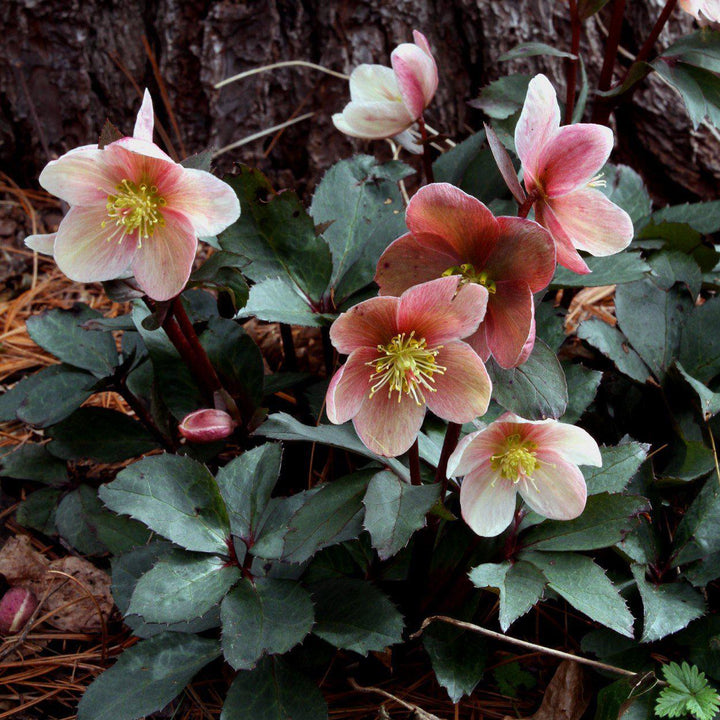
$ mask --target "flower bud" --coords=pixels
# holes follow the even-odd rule
[[[232,417],[223,410],[215,409],[201,409],[191,413],[185,417],[179,426],[179,430],[182,436],[193,442],[205,443],[223,439],[231,435],[237,425]]]
[[[13,587],[5,593],[0,601],[0,634],[4,635],[17,633],[23,628],[37,607],[38,602],[34,594],[30,591],[24,588],[18,587]]]

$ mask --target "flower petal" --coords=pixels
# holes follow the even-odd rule
[[[483,537],[494,537],[503,532],[513,520],[516,504],[516,491],[512,482],[502,477],[489,466],[491,462],[487,461],[467,475],[462,482],[460,493],[460,505],[463,519],[475,533]]]
[[[380,286],[380,295],[399,295],[412,286],[441,277],[444,271],[453,266],[458,265],[461,261],[458,257],[445,251],[447,246],[434,248],[421,244],[410,234],[406,234],[390,244],[378,260],[375,282]]]
[[[330,329],[330,338],[333,345],[339,353],[348,354],[361,347],[368,347],[375,348],[380,344],[386,344],[399,332],[397,328],[397,310],[399,303],[399,299],[394,297],[376,297],[360,303],[341,315],[335,320]]]
[[[159,301],[171,299],[182,291],[189,277],[195,257],[197,246],[197,240],[193,227],[184,216],[166,210],[164,214],[165,225],[157,228],[151,237],[143,239],[135,255],[132,265],[133,273],[140,288],[150,297]]]
[[[498,443],[497,432],[493,432],[493,425],[469,434],[460,441],[448,460],[447,473],[448,477],[463,477],[484,463],[489,461],[492,455],[497,451]]]
[[[410,126],[414,120],[410,115],[402,102],[396,101],[351,102],[347,104],[342,113],[333,115],[332,119],[337,129],[349,136],[368,139],[380,139],[394,136],[400,134]]]
[[[390,101],[397,102],[401,100],[400,92],[394,71],[390,67],[374,64],[361,64],[354,69],[350,75],[349,82],[351,100],[356,103],[360,103],[380,101]]]
[[[394,141],[407,151],[413,154],[419,155],[423,153],[423,147],[415,141],[415,136],[413,133],[413,129],[415,125],[411,126],[411,127],[396,135],[392,136],[392,140]]]
[[[52,233],[48,234],[39,234],[26,237],[24,241],[27,247],[38,253],[51,256],[54,255],[54,244],[57,233]]]
[[[430,347],[466,337],[474,332],[485,315],[488,295],[486,288],[476,284],[467,284],[459,287],[459,276],[448,276],[417,285],[404,292],[400,299],[397,316],[398,332],[414,332],[418,338],[424,338]]]
[[[526,198],[526,194],[519,181],[516,169],[506,149],[491,126],[485,123],[484,126],[489,147],[500,172],[508,188],[518,203],[522,205]]]
[[[428,407],[435,415],[452,422],[461,423],[468,422],[484,414],[487,410],[492,390],[492,385],[484,364],[480,358],[470,346],[460,340],[445,344],[437,355],[437,363],[446,368],[443,375],[437,374],[433,375],[435,392],[425,392]]]
[[[595,256],[606,256],[614,254],[626,248],[632,240],[634,233],[632,220],[626,212],[612,202],[601,192],[592,188],[584,188],[566,195],[547,201],[558,223],[567,234],[575,248],[586,251]]]
[[[469,262],[471,257],[482,265],[484,259],[478,251],[478,243],[488,249],[494,246],[498,232],[497,221],[491,212],[483,203],[449,183],[433,183],[419,189],[409,202],[406,213],[406,221],[408,228],[420,243],[439,248],[439,238],[447,244],[446,252],[457,255]]]
[[[542,461],[540,467],[532,473],[532,481],[521,479],[517,486],[521,495],[530,508],[547,518],[561,520],[568,520],[578,517],[585,507],[587,495],[586,483],[578,467],[553,453],[538,453],[538,459]]]
[[[40,174],[39,182],[44,189],[72,205],[88,206],[102,204],[103,208],[109,195],[115,192],[115,187],[122,178],[108,162],[105,151],[93,146],[86,146],[81,148],[77,148],[48,163]]]
[[[574,246],[570,237],[561,224],[548,203],[539,200],[535,205],[535,213],[537,221],[548,229],[555,243],[557,264],[567,268],[579,274],[586,274],[591,272],[589,268]]]
[[[521,282],[500,281],[496,285],[496,292],[489,297],[487,314],[484,322],[488,347],[499,365],[507,369],[517,365],[532,328],[534,310],[533,295],[529,287]]]
[[[346,362],[334,375],[328,388],[326,399],[326,412],[331,422],[335,424],[341,424],[348,421],[358,413],[364,400],[368,398],[371,384],[370,377],[373,370],[366,365],[377,357],[377,350],[370,348],[359,348],[351,353]]]
[[[561,127],[540,153],[538,157],[537,179],[549,197],[561,196],[586,184],[605,164],[613,148],[614,139],[612,130],[604,125],[580,123]]]
[[[239,200],[235,192],[228,184],[206,171],[184,168],[182,174],[170,193],[165,195],[168,206],[187,217],[193,226],[197,235],[201,237],[211,237],[221,232],[237,220],[240,214]]]
[[[104,159],[117,181],[127,179],[138,185],[144,183],[157,186],[160,194],[164,197],[170,196],[181,179],[186,169],[176,163],[153,144],[131,138],[125,138],[135,144],[129,145],[119,140],[107,146],[104,150]],[[153,152],[155,147],[160,155]],[[149,152],[139,152],[144,149]],[[113,188],[112,193],[117,192]]]
[[[524,105],[515,130],[515,144],[517,153],[522,163],[525,174],[537,179],[538,157],[543,148],[552,138],[559,128],[560,124],[560,111],[555,90],[546,76],[539,74],[530,81]]]
[[[154,115],[152,99],[147,87],[144,92],[142,104],[137,116],[134,128],[133,137],[148,142],[152,142],[154,123]]]
[[[602,466],[602,457],[597,443],[592,436],[580,427],[551,420],[542,422],[528,423],[531,427],[526,430],[526,437],[533,440],[543,452],[547,450],[560,456],[566,460],[579,465],[585,465]]]
[[[394,49],[391,55],[391,62],[403,102],[414,120],[418,118],[431,101],[437,89],[438,83],[438,73],[435,61],[431,55],[418,45],[409,43],[403,43]]]
[[[486,363],[492,354],[488,343],[486,323],[482,322],[476,332],[464,339],[465,342],[474,350],[484,363]]]
[[[407,395],[403,395],[399,402],[397,393],[393,393],[390,398],[386,392],[381,391],[364,401],[359,412],[353,419],[353,424],[362,442],[373,452],[382,456],[395,457],[407,451],[416,439],[425,415],[425,405],[419,405]]]
[[[56,234],[54,249],[54,256],[59,269],[71,279],[80,282],[94,282],[115,279],[126,271],[131,263],[136,251],[137,244],[134,236],[125,236],[119,240],[111,237],[117,228],[108,218],[105,205],[92,207],[72,207],[62,221]]]
[[[106,146],[106,150],[111,147],[118,148],[122,148],[126,150],[137,154],[154,158],[174,164],[176,164],[170,156],[162,150],[153,142],[133,137],[124,137]]]

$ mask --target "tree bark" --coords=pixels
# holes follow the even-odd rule
[[[440,67],[440,87],[427,116],[431,125],[458,139],[481,127],[482,115],[466,105],[486,83],[508,72],[546,72],[564,97],[565,67],[561,58],[537,58],[498,64],[500,54],[522,41],[543,41],[568,50],[570,34],[567,3],[550,0],[250,0],[246,2],[206,0],[5,0],[0,7],[0,166],[24,186],[33,186],[44,163],[75,146],[95,142],[106,117],[129,134],[140,100],[137,88],[150,88],[159,119],[178,157],[210,147],[217,148],[306,112],[315,111],[314,118],[284,131],[275,143],[270,136],[220,156],[215,164],[224,171],[237,162],[260,166],[278,186],[310,190],[332,162],[372,145],[345,137],[335,130],[330,119],[348,100],[347,82],[308,69],[289,68],[254,76],[217,91],[212,86],[223,78],[258,66],[288,59],[304,59],[347,73],[362,61],[389,64],[390,51],[416,28],[427,33]],[[677,201],[718,195],[720,164],[716,139],[706,127],[694,132],[682,104],[673,90],[653,78],[615,115],[620,137],[617,158],[639,168],[657,199]],[[635,54],[663,4],[662,0],[639,0],[629,3],[620,45]],[[584,25],[580,48],[594,88],[597,84],[611,4]],[[678,10],[660,39],[659,47],[692,28],[692,19]],[[165,89],[180,134],[176,133],[160,89]],[[158,64],[156,73],[148,49]]]

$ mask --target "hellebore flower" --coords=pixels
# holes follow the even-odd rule
[[[375,279],[382,295],[398,295],[414,285],[442,276],[461,275],[461,284],[476,283],[485,287],[489,294],[485,319],[474,334],[466,340],[485,362],[491,354],[503,368],[513,367],[526,359],[534,344],[534,309],[533,294],[545,288],[552,278],[555,268],[555,247],[549,233],[535,222],[517,217],[495,217],[482,202],[447,183],[434,183],[421,188],[410,200],[406,213],[406,222],[410,232],[396,240],[388,247],[379,260]]]
[[[208,172],[187,168],[175,162],[152,141],[153,111],[151,97],[146,89],[132,137],[124,137],[100,149],[97,145],[79,147],[48,163],[38,180],[45,189],[69,203],[70,209],[55,234],[27,237],[26,244],[37,251],[53,254],[59,268],[71,279],[80,282],[98,282],[134,275],[141,289],[154,300],[167,300],[180,293],[188,279],[196,253],[197,238],[215,235],[239,218],[239,202],[232,188]]]
[[[518,492],[532,510],[548,518],[559,520],[568,520],[578,517],[585,507],[587,492],[585,480],[577,465],[603,465],[597,442],[586,432],[578,427],[553,420],[529,421],[508,412],[484,429],[470,434],[462,440],[448,461],[448,476],[463,476],[460,494],[462,516],[474,532],[481,536],[490,537],[500,534],[513,520]]]
[[[597,256],[606,256],[619,252],[629,244],[633,236],[633,224],[628,214],[613,203],[595,187],[605,184],[597,174],[607,160],[613,147],[613,134],[609,128],[596,124],[574,124],[560,127],[560,111],[555,91],[547,78],[542,73],[531,80],[526,98],[515,132],[515,146],[523,167],[525,185],[528,195],[536,196],[535,219],[549,230],[556,244],[558,263],[578,273],[586,273],[590,270],[576,250],[583,250]]]
[[[679,4],[682,9],[693,16],[703,25],[709,22],[716,23],[720,22],[720,0],[679,0]]]
[[[411,152],[421,152],[408,130],[422,114],[433,98],[438,86],[438,71],[427,40],[419,31],[413,31],[414,43],[402,43],[391,54],[392,69],[381,65],[362,64],[354,69],[349,79],[351,99],[342,112],[333,115],[332,120],[338,130],[353,137],[369,139],[379,139],[393,137]]]
[[[192,442],[204,443],[224,439],[232,434],[237,424],[231,416],[223,410],[206,408],[194,411],[184,417],[178,428],[181,435]]]
[[[330,328],[330,338],[337,351],[350,356],[333,377],[327,392],[327,413],[331,422],[340,424],[352,419],[358,436],[371,451],[384,456],[397,456],[408,450],[419,432],[427,407],[439,417],[458,423],[467,422],[486,412],[491,394],[491,383],[484,365],[477,353],[461,339],[473,333],[484,315],[488,292],[483,286],[472,284],[461,285],[459,277],[454,276],[434,280],[411,288],[398,297],[377,297],[362,302],[340,316]]]

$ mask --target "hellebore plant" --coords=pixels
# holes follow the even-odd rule
[[[534,199],[535,216],[537,221],[549,230],[556,244],[558,264],[580,273],[591,272],[577,251],[582,250],[596,256],[613,255],[628,246],[634,233],[632,221],[626,212],[614,204],[596,188],[604,183],[598,174],[608,159],[613,146],[613,132],[603,125],[580,123],[560,127],[560,110],[555,91],[547,78],[541,74],[531,79],[523,108],[515,130],[515,146],[524,171],[524,182],[529,198]]]
[[[348,361],[334,374],[327,393],[327,414],[332,423],[341,424],[351,419],[361,440],[371,451],[383,456],[397,456],[407,451],[415,440],[423,421],[426,406],[439,417],[455,423],[467,422],[486,413],[491,393],[491,383],[483,362],[474,350],[462,340],[475,332],[485,313],[488,291],[479,284],[462,284],[459,277],[452,276],[413,286],[399,297],[378,297],[362,302],[341,315],[330,328],[330,339],[339,353],[349,354]]]
[[[534,309],[533,294],[545,288],[552,278],[555,268],[555,248],[549,233],[535,222],[515,217],[495,217],[482,202],[447,183],[435,183],[421,188],[412,198],[407,207],[406,222],[410,232],[393,242],[380,258],[375,279],[382,295],[398,295],[414,285],[442,276],[459,275],[462,283],[477,283],[488,290],[487,313],[478,330],[466,340],[485,362],[491,354],[502,367],[510,368],[524,361],[534,345]]]
[[[124,137],[101,148],[96,145],[79,147],[48,163],[38,180],[47,191],[65,200],[71,207],[55,234],[27,237],[26,244],[35,250],[53,255],[60,269],[71,279],[80,282],[96,282],[134,275],[139,287],[152,299],[162,301],[176,296],[186,284],[195,258],[198,237],[214,236],[238,219],[240,211],[238,199],[229,186],[208,172],[187,168],[175,162],[152,141],[154,116],[150,94],[146,91],[132,137]]]
[[[474,532],[481,536],[490,537],[500,534],[511,522],[515,513],[516,497],[518,493],[532,510],[550,519],[569,520],[578,517],[585,507],[587,492],[585,480],[577,465],[602,466],[602,460],[597,443],[587,432],[578,427],[553,420],[529,421],[508,412],[487,427],[464,437],[448,460],[448,477],[463,477],[460,493],[461,515]]]
[[[424,110],[430,103],[438,87],[438,71],[426,37],[418,31],[413,31],[414,43],[403,43],[393,50],[391,57],[392,69],[382,65],[362,64],[354,69],[350,77],[350,91],[351,99],[342,112],[333,115],[332,120],[338,130],[353,137],[369,139],[380,139],[392,137],[412,152],[418,153],[422,150],[414,141],[409,129],[421,116]]]

